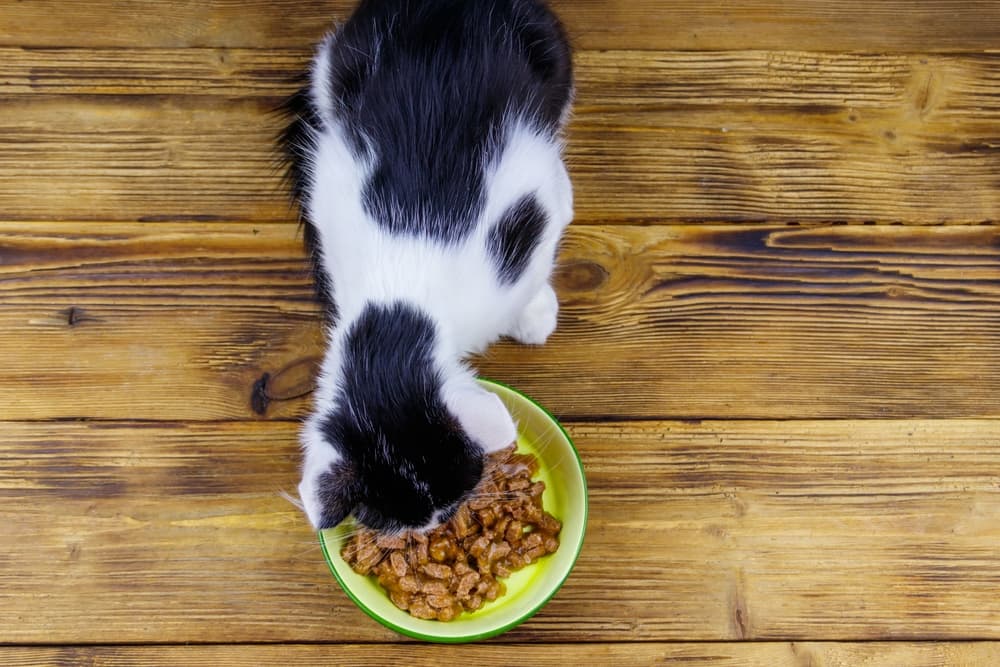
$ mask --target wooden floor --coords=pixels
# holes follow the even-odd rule
[[[298,511],[278,494],[297,486],[297,427],[322,339],[299,234],[273,161],[272,140],[281,123],[272,112],[331,20],[347,16],[347,0],[0,1],[0,664],[399,665],[969,665],[1000,665],[1000,2],[821,0],[555,2],[577,44],[578,100],[567,149],[578,202],[556,280],[563,308],[557,335],[541,350],[503,342],[477,363],[482,372],[533,394],[566,422],[586,465],[591,491],[590,523],[583,554],[565,587],[535,618],[504,636],[473,646],[443,647],[405,641],[360,613],[329,576],[316,541]]]

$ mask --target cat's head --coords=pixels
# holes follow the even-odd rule
[[[299,494],[311,523],[317,530],[332,527],[351,514],[365,526],[387,532],[408,529],[425,529],[447,520],[482,478],[485,455],[511,444],[517,433],[512,418],[498,397],[478,386],[470,372],[457,364],[441,363],[436,330],[430,318],[413,307],[398,304],[390,306],[370,306],[350,325],[328,353],[337,357],[329,365],[333,390],[326,401],[320,396],[314,413],[301,434],[306,457]]]

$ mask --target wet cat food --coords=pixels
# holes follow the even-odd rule
[[[506,593],[503,578],[558,549],[561,523],[542,508],[543,482],[530,480],[538,471],[538,461],[531,454],[517,454],[513,445],[489,456],[485,478],[469,501],[462,505],[450,521],[424,534],[414,532],[388,536],[364,528],[345,542],[340,554],[356,573],[376,577],[395,605],[416,618],[450,621],[464,611],[475,611]]]

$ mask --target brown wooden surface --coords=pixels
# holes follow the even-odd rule
[[[1000,217],[1000,53],[900,56],[787,52],[584,52],[578,53],[578,101],[568,137],[568,160],[576,188],[577,224],[690,222],[694,221],[978,223]],[[19,184],[0,190],[0,210],[6,220],[289,220],[292,216],[273,163],[273,143],[282,119],[271,112],[294,87],[289,80],[304,67],[309,50],[286,51],[201,49],[85,49],[68,58],[65,49],[0,49],[4,115],[0,116],[0,180]]]
[[[506,342],[494,347],[478,365],[484,374],[523,388],[564,418],[719,417],[795,419],[814,417],[999,417],[1000,231],[996,226],[900,227],[841,226],[805,227],[691,225],[632,227],[571,226],[564,245],[557,285],[563,305],[559,329],[546,347],[532,349]],[[83,418],[120,419],[255,419],[251,401],[254,384],[266,373],[293,384],[323,351],[322,329],[296,224],[175,223],[94,225],[5,223],[0,236],[0,342],[12,352],[0,367],[0,402],[8,419]],[[267,417],[302,417],[310,402],[304,398],[270,403]]]
[[[552,4],[566,25],[578,49],[596,50],[618,48],[709,50],[790,48],[831,51],[925,52],[999,48],[1000,8],[991,0],[880,0],[803,0],[791,3],[780,0],[728,0],[710,3],[694,0],[553,0]],[[234,3],[227,0],[172,0],[154,8],[142,0],[106,0],[83,2],[56,0],[7,1],[0,4],[0,44],[40,46],[109,46],[133,48],[211,46],[262,48],[299,47],[315,40],[336,21],[344,20],[355,3],[351,0],[248,0]]]
[[[531,393],[565,420],[586,464],[592,504],[584,552],[562,591],[536,616],[507,635],[473,647],[428,646],[406,641],[362,615],[336,586],[299,511],[279,495],[297,486],[297,425],[324,341],[299,236],[271,150],[281,120],[272,113],[332,19],[345,17],[347,2],[35,1],[0,5],[0,665],[448,664],[955,665],[1000,664],[1000,227],[1000,4],[991,1],[609,2],[553,0],[577,44],[578,96],[567,147],[579,214],[564,243],[556,282],[562,304],[559,330],[543,349],[501,343],[475,363],[483,372]]]
[[[573,424],[569,428],[586,466],[590,489],[589,523],[583,552],[566,586],[536,617],[505,636],[505,641],[644,641],[956,639],[1000,639],[1000,521],[1000,421],[861,421],[733,421]],[[6,527],[0,586],[0,623],[5,641],[20,643],[138,643],[322,641],[391,641],[399,639],[354,608],[326,570],[319,548],[295,507],[278,495],[297,486],[297,424],[286,422],[8,423],[0,434],[0,524]]]
[[[167,664],[189,667],[243,667],[247,664],[327,667],[332,664],[360,667],[397,663],[415,667],[436,667],[442,664],[506,667],[513,664],[528,664],[540,667],[563,667],[568,664],[581,665],[635,667],[669,664],[706,664],[724,667],[897,667],[934,667],[942,665],[979,667],[1000,662],[1000,644],[988,642],[964,643],[931,642],[927,643],[736,643],[664,644],[643,642],[637,643],[566,645],[540,644],[457,646],[401,645],[389,647],[368,644],[329,646],[302,645],[280,646],[255,645],[219,646],[0,648],[0,662],[9,667],[26,667],[40,664],[69,665],[76,667],[138,667]]]

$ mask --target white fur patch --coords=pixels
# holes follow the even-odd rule
[[[315,410],[303,425],[300,435],[300,441],[303,451],[302,478],[298,488],[300,500],[311,524],[316,528],[322,516],[322,509],[318,496],[318,480],[321,475],[329,471],[332,464],[343,458],[333,444],[327,441],[321,430],[322,419],[333,411],[339,376],[341,348],[338,338],[332,329],[328,333],[328,347],[317,378],[317,386],[313,396]]]
[[[323,510],[318,497],[318,481],[320,476],[329,471],[331,466],[342,458],[339,454],[324,438],[319,427],[320,417],[314,414],[305,424],[301,432],[300,437],[304,454],[302,472],[302,478],[298,488],[299,496],[308,519],[314,528],[318,528],[322,515]]]
[[[546,284],[529,303],[523,312],[516,326],[510,333],[519,342],[530,345],[543,345],[555,329],[557,324],[559,306],[557,297],[550,285]]]
[[[495,452],[511,444],[516,438],[516,426],[507,408],[496,395],[481,388],[470,379],[454,379],[444,387],[444,399],[448,408],[458,419],[464,431],[487,453]]]
[[[320,43],[317,49],[317,53],[312,62],[312,69],[310,75],[310,97],[314,108],[320,110],[329,110],[333,108],[330,75],[330,56],[333,43],[336,38],[335,33],[328,33]],[[324,113],[319,113],[320,118],[324,125],[328,125],[331,119],[326,117]]]

